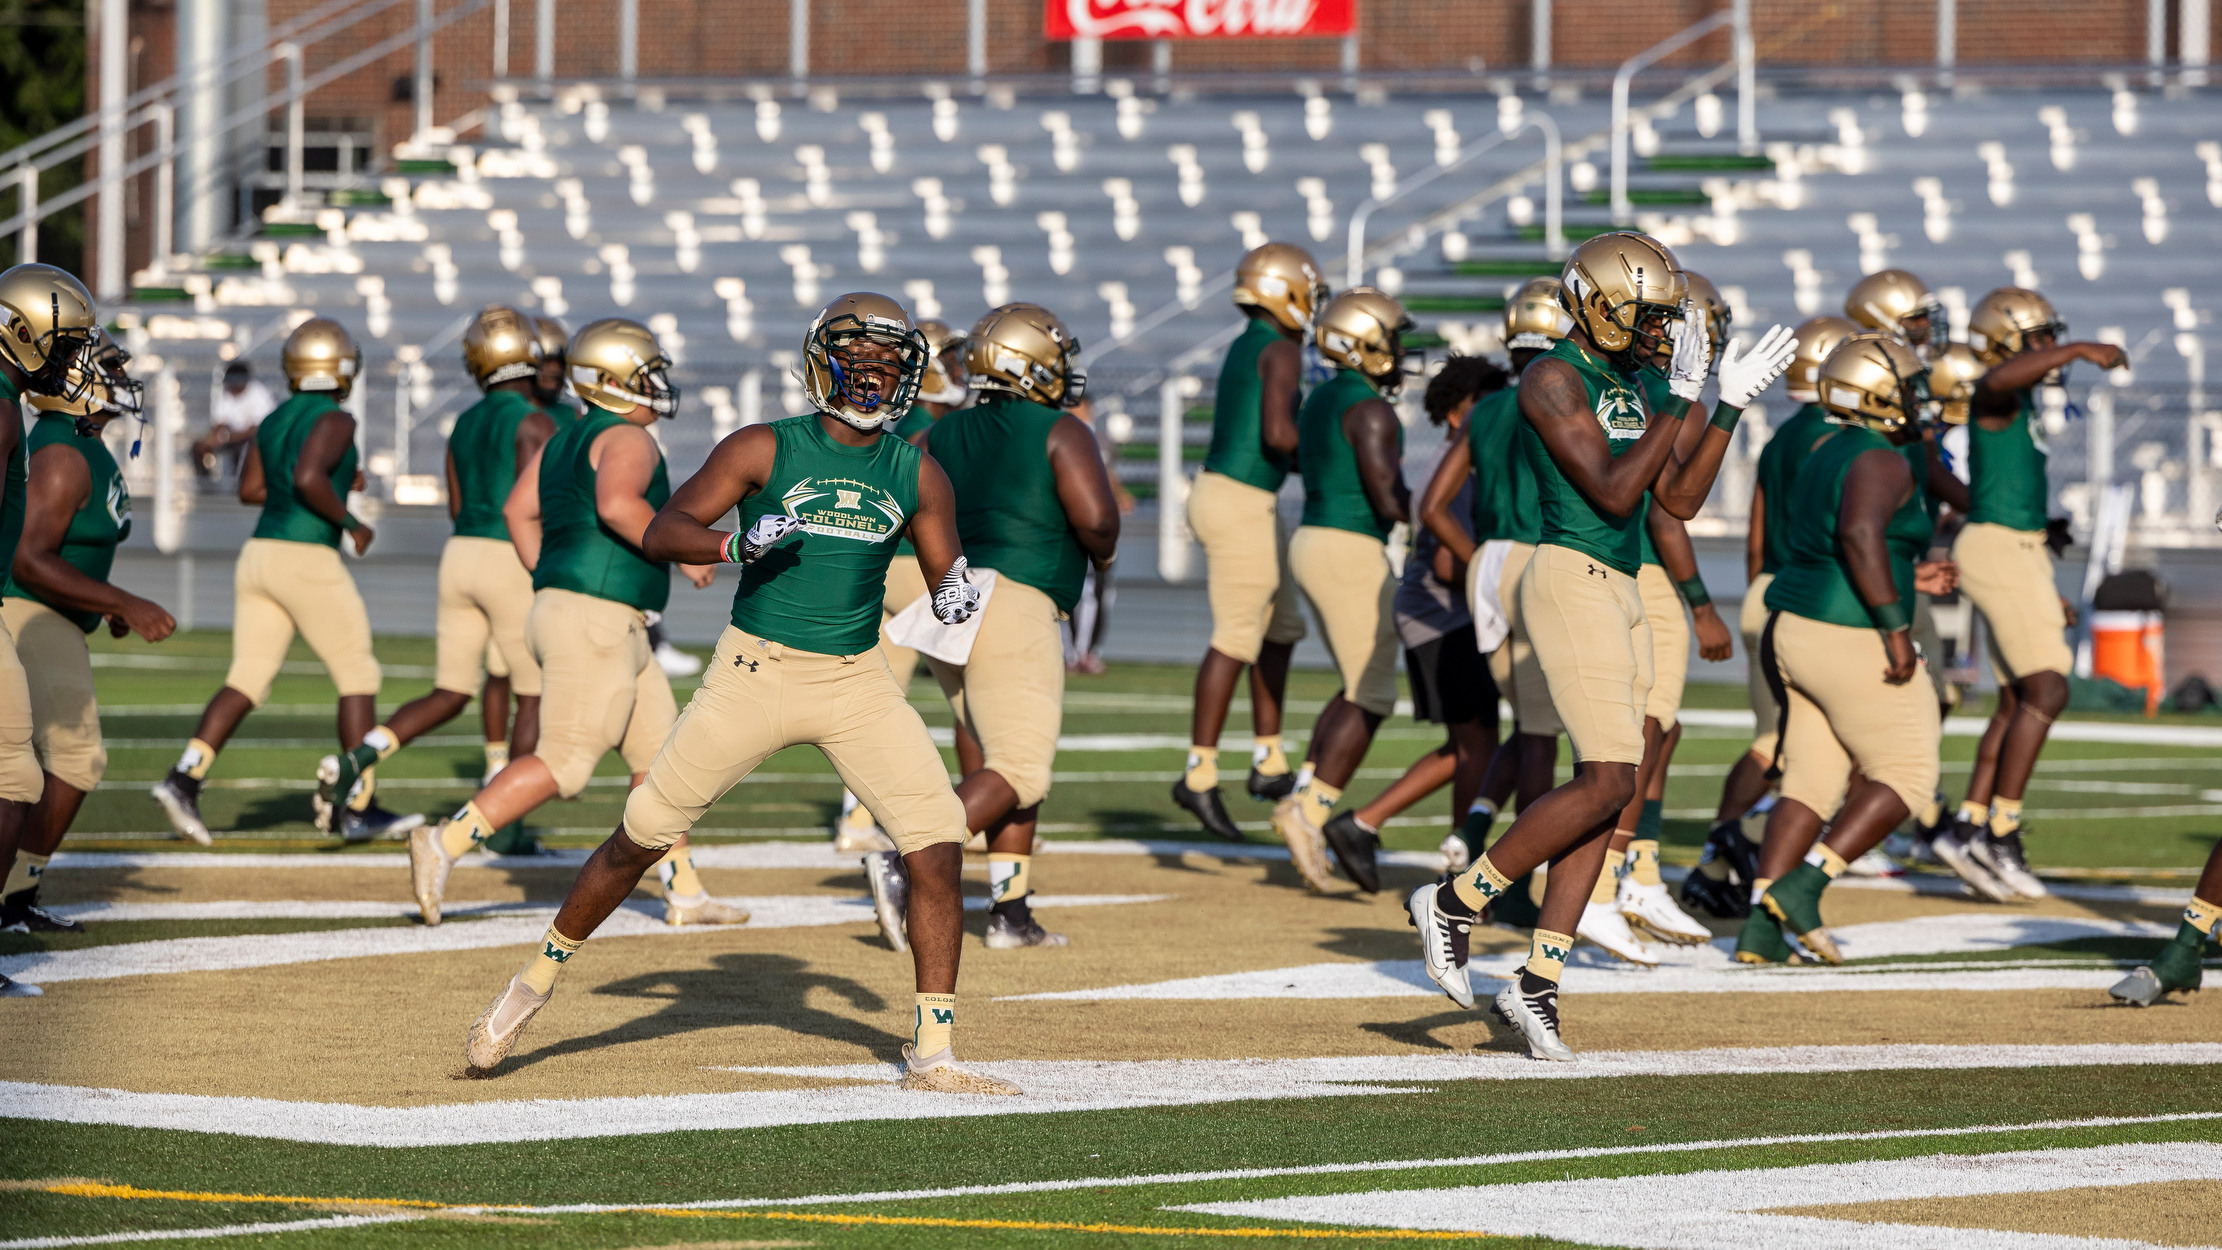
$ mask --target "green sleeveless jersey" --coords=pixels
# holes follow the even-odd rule
[[[320,417],[341,407],[327,394],[315,392],[295,393],[270,413],[258,427],[255,438],[265,477],[267,494],[253,537],[338,547],[343,528],[310,510],[296,494],[293,478],[301,449]],[[358,461],[356,447],[351,441],[328,475],[333,491],[343,505],[351,491]]]
[[[1763,448],[1756,471],[1757,481],[1763,495],[1763,543],[1761,571],[1776,575],[1788,561],[1789,535],[1793,520],[1791,497],[1799,472],[1817,440],[1840,428],[1826,420],[1826,409],[1818,404],[1805,404],[1774,431]]]
[[[1525,424],[1519,411],[1516,385],[1479,397],[1469,414],[1466,432],[1474,476],[1473,519],[1475,541],[1508,540],[1534,545],[1541,534],[1535,475],[1519,445],[1520,428]]]
[[[1257,365],[1264,349],[1282,337],[1272,324],[1263,318],[1253,318],[1228,349],[1216,385],[1211,442],[1203,468],[1261,489],[1277,493],[1289,472],[1289,464],[1265,445],[1262,435],[1263,384]]]
[[[889,430],[864,447],[848,447],[828,436],[815,412],[769,423],[777,441],[773,468],[763,488],[741,501],[738,526],[744,532],[765,515],[788,515],[805,523],[801,535],[777,545],[756,562],[743,567],[731,614],[734,627],[799,650],[830,655],[860,655],[877,645],[887,569],[915,511],[922,453]]]
[[[2045,530],[2048,515],[2047,446],[2038,424],[2030,389],[2020,393],[2018,411],[2004,430],[1986,431],[1979,419],[1968,422],[1971,510],[1969,522],[1997,524],[2015,530],[2035,532]]]
[[[20,436],[5,469],[4,480],[0,480],[0,560],[5,560],[11,569],[15,550],[19,543],[24,522],[27,489],[28,433]],[[0,375],[0,398],[21,403],[20,391],[6,378]]]
[[[1641,504],[1627,517],[1617,517],[1597,507],[1563,474],[1532,423],[1523,420],[1522,447],[1538,483],[1541,520],[1539,543],[1559,545],[1580,551],[1631,577],[1640,568],[1644,509]],[[1584,385],[1595,416],[1608,441],[1610,454],[1617,459],[1643,435],[1649,419],[1643,398],[1630,379],[1566,338],[1544,355],[1571,366]]]
[[[1350,531],[1385,541],[1391,528],[1376,515],[1364,491],[1356,454],[1342,425],[1346,412],[1358,403],[1379,397],[1380,392],[1363,373],[1345,367],[1311,393],[1299,412],[1299,461],[1306,497],[1300,524]],[[1397,425],[1397,444],[1400,454],[1404,443],[1402,424]]]
[[[892,428],[892,433],[904,441],[908,441],[930,430],[940,418],[929,411],[922,402],[914,405],[908,414]],[[897,558],[916,555],[906,526],[894,552]]]
[[[508,541],[509,534],[502,510],[516,477],[515,436],[520,421],[542,410],[527,396],[516,391],[500,390],[491,392],[457,417],[448,442],[461,505],[453,522],[455,535]],[[552,417],[560,427],[564,419]]]
[[[1040,590],[1068,614],[1080,600],[1088,562],[1058,497],[1047,445],[1049,433],[1063,413],[1013,396],[991,393],[978,405],[949,414],[931,429],[927,449],[949,477],[954,491],[958,531],[964,551],[971,563]]]
[[[1843,483],[1854,460],[1870,450],[1898,451],[1881,434],[1858,427],[1832,427],[1834,432],[1815,444],[1791,489],[1792,513],[1789,536],[1789,559],[1769,587],[1765,606],[1827,623],[1856,628],[1873,628],[1874,619],[1851,579],[1838,536]],[[1884,534],[1900,606],[1909,622],[1914,608],[1914,566],[1925,552],[1933,532],[1918,484],[1908,500],[1891,516]]]
[[[581,420],[562,425],[543,448],[538,483],[542,521],[542,548],[533,575],[533,589],[557,588],[617,602],[646,611],[662,611],[669,598],[669,565],[649,558],[608,528],[595,509],[595,470],[590,461],[591,444],[605,431],[628,423],[616,415],[597,408]],[[661,453],[644,497],[652,508],[661,509],[672,493]]]
[[[64,535],[59,554],[63,560],[95,581],[107,582],[118,544],[130,535],[132,504],[119,467],[99,435],[78,436],[72,416],[42,415],[25,438],[31,455],[50,445],[64,445],[84,458],[89,477],[89,492],[85,503],[78,509]],[[104,619],[103,614],[48,605],[88,633],[92,632]],[[12,574],[12,565],[0,595],[45,603],[44,599],[21,584]]]

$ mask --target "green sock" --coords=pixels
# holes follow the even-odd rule
[[[1663,822],[1663,800],[1646,799],[1642,805],[1637,828],[1634,835],[1635,839],[1656,842],[1660,839]]]
[[[1469,860],[1480,855],[1484,847],[1487,834],[1497,813],[1494,805],[1486,799],[1476,799],[1457,834],[1469,849]]]

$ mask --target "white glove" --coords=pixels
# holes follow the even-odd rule
[[[1741,339],[1724,350],[1720,370],[1720,403],[1741,409],[1787,370],[1797,351],[1796,337],[1792,331],[1778,324],[1771,327],[1748,352],[1740,355]]]
[[[804,528],[804,523],[799,519],[783,514],[766,514],[758,519],[745,534],[735,534],[728,537],[723,551],[727,562],[746,565],[754,563],[773,547]]]
[[[968,558],[960,556],[951,566],[933,594],[933,610],[938,620],[947,625],[961,625],[978,610],[981,591],[968,580]]]
[[[1670,360],[1669,389],[1677,397],[1694,404],[1699,398],[1710,369],[1710,335],[1705,332],[1701,314],[1691,299],[1685,298],[1681,306],[1681,319],[1668,328],[1674,344]]]

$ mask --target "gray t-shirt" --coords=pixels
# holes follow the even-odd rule
[[[1414,520],[1412,545],[1392,604],[1399,638],[1405,647],[1417,647],[1474,623],[1460,590],[1444,584],[1434,576],[1433,563],[1440,544],[1432,532]],[[1451,504],[1451,514],[1470,538],[1474,482],[1470,474]],[[1432,471],[1420,480],[1432,480]]]

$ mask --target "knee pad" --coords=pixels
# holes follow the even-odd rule
[[[676,844],[694,822],[665,797],[651,776],[632,790],[625,805],[622,828],[628,839],[646,849],[663,851]]]
[[[357,659],[351,659],[331,666],[331,676],[338,693],[343,697],[379,694],[382,684],[382,669],[375,657],[367,654]]]
[[[34,804],[44,793],[44,780],[41,769],[34,753],[27,749],[19,751],[9,751],[0,761],[0,800]]]
[[[105,773],[108,757],[104,746],[94,746],[90,748],[78,748],[52,753],[45,762],[45,770],[63,783],[88,794],[97,789]]]

